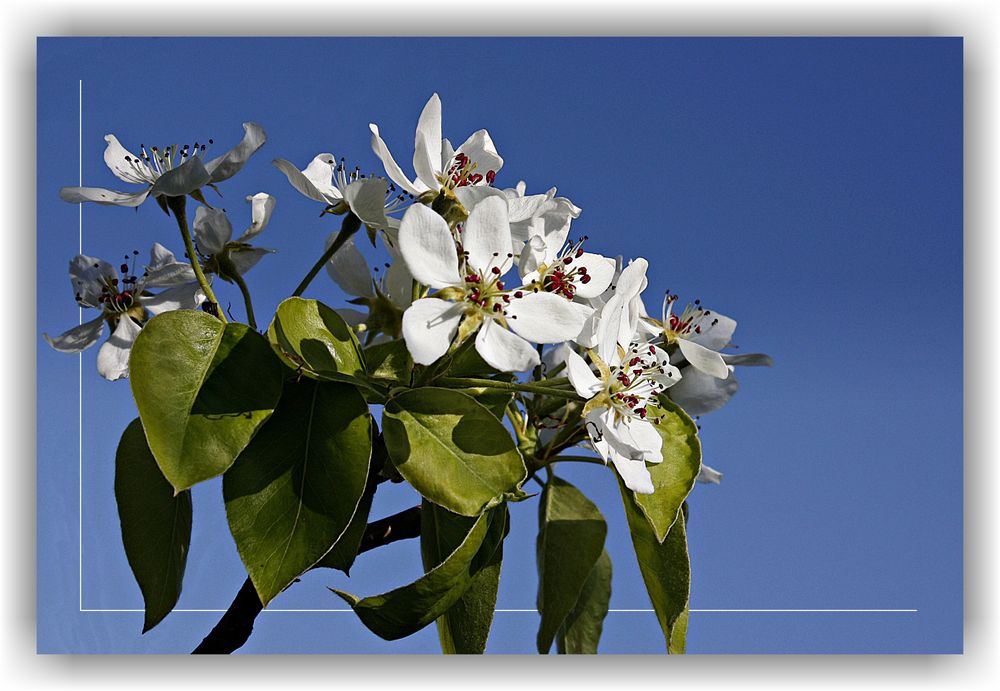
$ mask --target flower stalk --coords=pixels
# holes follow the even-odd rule
[[[361,228],[361,220],[352,212],[348,212],[342,223],[340,232],[334,241],[327,249],[302,280],[291,295],[297,297],[301,296],[311,282],[323,267],[346,242],[352,236]]]
[[[224,323],[228,323],[226,316],[220,308],[218,301],[201,267],[188,225],[186,214],[186,196],[172,196],[167,198],[167,206],[173,213],[178,225],[185,247],[186,252],[200,287],[204,291],[210,307],[210,312]]]

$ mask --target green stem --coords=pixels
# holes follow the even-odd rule
[[[453,388],[490,388],[518,392],[526,392],[569,399],[579,400],[579,396],[574,390],[552,388],[536,383],[510,383],[488,379],[472,378],[442,377],[435,382],[443,386]],[[552,380],[558,383],[559,380]]]
[[[243,296],[244,300],[248,323],[252,329],[257,330],[257,326],[253,309],[250,292],[244,279],[238,272],[234,271],[231,277],[239,288]]]
[[[542,467],[551,463],[564,461],[571,462],[582,462],[603,465],[605,465],[605,461],[599,457],[593,457],[574,455],[557,455],[543,460]]]
[[[190,233],[186,216],[186,196],[172,196],[166,198],[168,207],[173,213],[177,222],[185,247],[186,252],[198,282],[212,308],[212,313],[224,323],[228,322],[208,281],[202,270]]]
[[[361,225],[360,219],[352,212],[348,212],[343,221],[339,234],[302,280],[292,294],[293,298],[300,296],[323,267],[343,245],[354,234],[360,229]]]

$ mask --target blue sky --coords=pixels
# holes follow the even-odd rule
[[[335,221],[291,188],[269,161],[280,156],[304,166],[314,154],[328,150],[367,170],[377,170],[366,125],[376,121],[400,161],[408,161],[416,117],[431,92],[441,94],[445,135],[457,142],[481,126],[489,130],[506,162],[496,184],[541,192],[555,185],[585,211],[574,227],[596,252],[646,257],[651,265],[646,304],[657,304],[666,288],[739,320],[735,342],[743,352],[771,353],[775,368],[741,370],[742,389],[726,408],[701,419],[705,462],[726,473],[721,486],[697,487],[691,499],[692,608],[699,609],[917,609],[908,613],[694,612],[689,632],[690,652],[956,652],[962,647],[962,42],[958,39],[489,39],[44,39],[38,53],[38,322],[40,331],[58,333],[78,322],[65,264],[77,249],[78,208],[58,200],[58,187],[77,183],[79,84],[82,79],[82,172],[84,185],[121,186],[102,163],[103,135],[113,132],[126,146],[214,139],[219,153],[238,141],[246,119],[263,124],[269,141],[242,173],[221,186],[235,227],[250,219],[245,195],[266,190],[279,202],[260,244],[278,248],[248,275],[262,323],[317,257]],[[140,636],[142,613],[81,611],[142,608],[121,547],[113,491],[113,462],[118,436],[135,414],[127,384],[97,377],[93,350],[83,354],[82,484],[79,453],[78,358],[50,350],[38,334],[39,650],[84,652],[183,652],[192,648],[219,618],[215,613],[175,612],[150,633]],[[350,613],[278,612],[262,614],[245,652],[431,652],[438,649],[433,627],[393,644],[374,638]],[[225,609],[245,576],[225,524],[218,481],[196,487],[194,533],[181,609]],[[326,585],[369,595],[408,581],[420,573],[414,541],[361,557],[350,579],[332,572],[309,575],[273,603],[275,609],[340,609]],[[86,206],[82,213],[84,252],[110,259],[160,241],[180,254],[176,229],[154,204],[138,209]],[[613,609],[648,609],[610,471],[583,465],[565,474],[599,504],[609,523],[608,547],[614,564]],[[514,507],[498,608],[534,607],[534,502]],[[662,652],[662,638],[651,613],[612,612],[606,622],[601,652]],[[489,652],[532,652],[537,614],[498,612]],[[385,515],[415,502],[412,490],[395,486],[377,501],[373,515]],[[306,294],[337,306],[344,297],[322,274]],[[219,299],[241,315],[239,295],[224,285]]]

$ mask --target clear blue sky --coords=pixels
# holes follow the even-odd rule
[[[250,218],[245,195],[266,191],[279,199],[271,224],[258,241],[277,250],[248,275],[261,323],[313,262],[335,221],[291,188],[270,160],[280,156],[302,165],[323,150],[375,171],[366,124],[375,122],[406,169],[418,112],[433,91],[441,93],[445,134],[457,144],[476,128],[487,127],[506,162],[496,184],[510,187],[523,178],[536,193],[554,186],[585,210],[573,230],[590,235],[593,251],[646,257],[651,265],[646,304],[655,305],[666,288],[739,320],[735,340],[744,352],[768,352],[776,367],[740,370],[742,389],[726,408],[701,419],[705,462],[726,473],[721,486],[698,486],[690,499],[693,609],[918,609],[917,613],[692,613],[689,652],[958,652],[962,646],[962,47],[961,39],[761,40],[467,39],[44,39],[38,54],[38,328],[56,334],[78,321],[65,267],[77,248],[77,207],[58,200],[58,187],[78,183],[78,83],[83,80],[83,184],[122,188],[103,163],[104,135],[113,132],[127,147],[213,139],[218,154],[237,142],[247,119],[264,125],[269,141],[242,173],[221,185],[237,233]],[[78,471],[78,357],[53,352],[38,335],[38,646],[48,652],[187,652],[202,639],[220,614],[176,612],[143,637],[141,612],[80,612],[82,562],[82,609],[142,609],[121,545],[113,492],[114,452],[119,435],[135,414],[127,383],[106,383],[95,373],[96,348],[83,354],[82,490]],[[349,613],[262,613],[245,652],[430,652],[438,650],[433,626],[395,644],[378,640]],[[246,576],[225,525],[219,482],[196,487],[193,540],[180,608],[224,610]],[[327,585],[370,595],[414,579],[421,569],[413,540],[360,557],[350,579],[336,572],[311,573],[271,604],[278,609],[342,608]],[[83,210],[84,252],[109,259],[159,241],[182,253],[173,222],[150,202],[136,210],[88,205]],[[608,548],[614,564],[613,609],[648,609],[611,471],[588,465],[564,473],[600,505],[609,523]],[[536,504],[514,506],[498,608],[533,608]],[[601,652],[663,652],[663,641],[652,614],[619,612],[607,618]],[[488,652],[533,652],[538,618],[534,613],[497,613]],[[413,490],[396,486],[375,502],[374,517],[414,504]],[[337,288],[322,274],[307,294],[336,306],[344,304]],[[224,285],[219,298],[242,315],[239,294]]]

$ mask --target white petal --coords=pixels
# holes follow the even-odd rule
[[[458,258],[455,242],[446,222],[436,213],[422,204],[415,204],[410,207],[403,216],[398,237],[400,252],[411,273],[420,283],[438,289],[462,283],[462,279],[458,272]]]
[[[645,259],[640,257],[632,261],[621,273],[615,285],[615,292],[619,295],[623,295],[626,301],[638,295],[645,286],[648,263]]]
[[[584,253],[581,257],[574,259],[573,266],[585,268],[590,279],[587,283],[582,283],[578,278],[575,282],[576,296],[584,299],[595,298],[599,296],[607,289],[614,277],[615,267],[614,260],[592,253]]]
[[[98,372],[105,378],[112,381],[128,376],[128,362],[131,348],[135,338],[140,330],[140,326],[128,316],[122,316],[114,332],[100,349],[97,359]]]
[[[702,483],[720,484],[723,476],[722,473],[706,465],[702,464],[699,474],[697,477],[697,482]]]
[[[543,372],[550,372],[560,365],[565,365],[567,358],[567,353],[572,350],[569,343],[563,343],[554,347],[545,349],[541,357],[543,369]]]
[[[224,210],[217,208],[211,208],[199,205],[196,212],[193,225],[194,238],[200,252],[206,255],[213,255],[222,251],[226,243],[230,241],[232,234],[232,226]]]
[[[524,371],[537,366],[540,362],[537,352],[529,343],[519,336],[509,331],[493,320],[487,318],[477,334],[475,344],[477,352],[491,366],[499,370],[509,372]]]
[[[78,255],[69,261],[69,274],[74,295],[79,296],[79,301],[88,306],[98,307],[100,296],[107,283],[117,278],[118,274],[112,265],[103,260],[85,255]]]
[[[358,216],[363,223],[376,229],[384,228],[387,223],[385,212],[385,204],[388,187],[386,181],[381,178],[366,178],[350,184],[344,192],[344,197],[354,214]]]
[[[580,332],[573,340],[577,343],[585,348],[595,348],[598,344],[598,330],[601,314],[600,310],[595,310],[586,320]]]
[[[751,354],[723,354],[723,358],[727,365],[758,366],[773,366],[773,360],[770,356],[760,353],[753,353]]]
[[[627,423],[628,428],[636,447],[643,451],[643,458],[646,462],[657,463],[662,461],[662,438],[653,424],[648,421],[640,419],[629,419]]]
[[[534,217],[539,216],[547,210],[554,208],[549,194],[537,194],[528,196],[516,196],[508,197],[509,210],[509,214],[511,222],[519,222]]]
[[[242,123],[245,131],[243,139],[232,149],[220,157],[208,161],[205,165],[213,183],[219,182],[230,178],[242,169],[248,160],[266,141],[266,134],[260,126],[252,122]]]
[[[476,166],[474,174],[482,175],[483,179],[478,184],[487,184],[486,176],[488,172],[498,173],[503,165],[503,159],[499,156],[492,140],[484,128],[472,134],[456,151],[465,154]]]
[[[434,298],[426,298],[415,301],[404,313],[402,320],[402,335],[415,363],[425,365],[431,364],[446,353],[456,333],[463,314],[462,305]]]
[[[651,494],[655,491],[650,474],[643,460],[631,459],[616,453],[612,453],[611,460],[624,483],[629,489],[638,494]]]
[[[155,180],[156,176],[150,167],[140,158],[123,147],[114,135],[109,134],[104,137],[107,144],[104,154],[105,162],[114,175],[125,182],[140,184],[152,184]]]
[[[413,277],[402,258],[394,260],[384,274],[383,290],[396,306],[405,309],[412,301],[412,289]]]
[[[363,297],[373,297],[372,275],[364,257],[357,247],[353,237],[348,239],[326,264],[327,273],[342,290],[349,295]],[[328,237],[326,244],[328,248],[340,233],[336,231]]]
[[[146,272],[140,282],[143,288],[162,287],[167,287],[195,281],[196,277],[192,267],[189,263],[176,260],[175,255],[159,243],[153,243],[150,254],[150,261],[146,268]]]
[[[285,159],[274,159],[271,163],[283,173],[294,188],[307,197],[316,201],[331,204],[341,199],[341,194],[332,182],[336,163],[332,154],[326,153],[321,153],[312,160],[305,170],[299,171],[295,165]]]
[[[583,399],[588,399],[600,392],[603,387],[603,383],[592,371],[583,358],[570,348],[565,348],[566,375],[577,392]]]
[[[454,189],[455,196],[466,210],[471,210],[484,199],[491,197],[497,197],[503,199],[506,203],[506,198],[502,191],[490,186],[482,185],[467,185]]]
[[[510,229],[507,219],[507,202],[497,197],[488,197],[475,206],[471,211],[462,231],[462,241],[463,249],[468,252],[467,258],[469,266],[486,274],[494,267],[498,267],[503,275],[513,266]]]
[[[276,250],[267,248],[255,247],[239,247],[233,249],[230,254],[230,259],[234,267],[238,274],[244,275],[266,255],[277,252]]]
[[[129,193],[93,187],[62,187],[59,193],[60,199],[72,203],[94,202],[99,204],[132,207],[136,207],[143,203],[151,190],[147,187],[139,192]]]
[[[684,369],[684,375],[669,391],[669,397],[691,416],[700,416],[721,408],[739,390],[739,384],[733,373],[727,369],[728,376],[722,379],[706,374],[692,367]]]
[[[600,317],[597,325],[596,336],[598,354],[602,360],[610,363],[616,357],[619,340],[619,335],[624,318],[625,302],[622,295],[615,294],[601,310]],[[627,347],[627,343],[622,347]]]
[[[251,204],[251,226],[238,238],[238,242],[246,242],[259,234],[268,224],[276,204],[276,199],[263,191],[254,195],[246,197],[246,201]]]
[[[698,321],[701,331],[690,334],[689,339],[694,342],[712,350],[718,351],[726,347],[730,342],[737,325],[736,321],[726,316],[713,312],[711,312]]]
[[[419,178],[430,188],[436,188],[438,184],[436,177],[442,158],[441,104],[439,96],[435,92],[425,105],[420,115],[415,135],[415,142],[413,162],[414,170]]]
[[[196,309],[205,299],[205,295],[197,282],[174,287],[152,296],[142,296],[141,305],[155,315],[170,311],[182,309]]]
[[[46,341],[57,351],[71,353],[80,352],[96,343],[103,333],[105,320],[103,314],[92,320],[83,323],[68,330],[59,336],[53,337],[43,334]]]
[[[525,293],[523,297],[512,299],[505,312],[509,315],[510,328],[517,334],[530,341],[541,344],[561,342],[571,340],[579,334],[592,311],[590,307],[572,302],[552,293]]]
[[[678,338],[677,342],[680,352],[693,367],[707,374],[720,379],[726,379],[729,375],[730,371],[722,357],[719,353],[684,338]]]
[[[371,145],[374,152],[382,162],[386,172],[390,179],[409,193],[418,196],[429,189],[421,180],[410,181],[395,161],[381,137],[377,125],[371,123],[369,126],[372,133]]]
[[[150,194],[154,196],[184,196],[199,189],[213,180],[199,156],[193,156],[177,167],[169,170],[159,177],[150,190]]]

